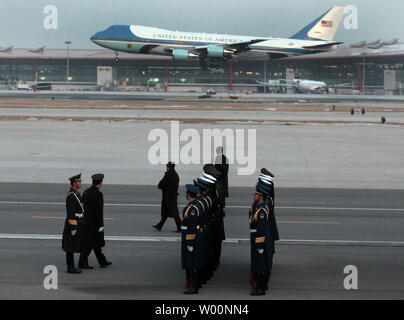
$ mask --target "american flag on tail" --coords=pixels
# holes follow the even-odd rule
[[[332,28],[333,26],[333,21],[326,20],[322,20],[321,22],[321,26],[324,27]]]

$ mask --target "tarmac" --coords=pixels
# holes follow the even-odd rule
[[[0,90],[0,97],[7,98],[45,98],[78,99],[105,100],[127,100],[156,101],[168,100],[169,101],[200,101],[199,97],[205,94],[196,92],[161,92],[157,91],[141,92],[125,91],[127,92],[117,91],[43,91],[39,92],[16,90]],[[240,92],[230,92],[218,93],[212,96],[208,101],[222,102],[228,101],[228,97],[240,97],[244,100],[250,100],[263,103],[270,102],[290,102],[305,103],[309,102],[316,103],[338,103],[342,101],[354,103],[355,102],[391,102],[404,104],[404,100],[403,96],[386,95],[363,95],[355,94],[351,95],[339,94],[255,94],[251,95]]]
[[[250,186],[254,184],[258,170],[262,167],[267,167],[274,172],[279,187],[357,188],[403,189],[404,169],[402,162],[404,151],[402,147],[403,131],[400,126],[364,125],[286,125],[274,124],[266,125],[244,124],[210,124],[179,124],[180,131],[189,128],[195,128],[202,138],[202,129],[230,129],[235,134],[235,129],[242,129],[246,140],[249,129],[256,130],[256,161],[251,160],[251,164],[256,167],[251,175],[244,176],[238,175],[238,169],[247,166],[236,161],[230,167],[230,184],[234,186]],[[154,129],[163,129],[170,137],[171,127],[170,122],[58,121],[45,120],[41,121],[2,121],[0,128],[0,147],[3,151],[0,161],[1,180],[8,182],[36,182],[59,183],[64,181],[74,173],[83,172],[84,181],[88,182],[92,174],[99,171],[105,173],[107,184],[135,184],[156,185],[165,169],[163,164],[151,165],[149,159],[149,150],[156,143],[148,140],[150,132]],[[188,183],[201,174],[202,165],[178,163],[177,168],[181,178],[181,184]],[[196,162],[202,163],[203,159],[198,158]],[[174,134],[173,139],[179,139]],[[180,146],[184,148],[185,141]]]
[[[151,165],[149,151],[155,142],[148,140],[154,129],[161,129],[168,134],[170,146],[187,129],[196,129],[199,137],[201,155],[210,149],[203,146],[203,129],[242,131],[246,140],[248,129],[255,133],[256,139],[251,152],[245,146],[243,154],[251,156],[255,169],[250,175],[239,175],[238,170],[246,165],[240,162],[231,163],[229,176],[230,190],[225,221],[227,239],[223,245],[222,264],[214,279],[206,285],[194,299],[249,299],[249,269],[250,249],[247,217],[258,172],[261,167],[269,168],[276,176],[276,212],[281,238],[278,243],[270,289],[264,299],[404,299],[403,247],[404,203],[403,129],[400,123],[403,119],[399,97],[374,97],[355,102],[387,105],[387,124],[378,123],[384,111],[374,110],[365,114],[343,112],[277,111],[260,104],[269,99],[254,97],[264,110],[185,110],[157,108],[144,110],[67,108],[0,108],[0,243],[0,287],[0,299],[183,299],[184,274],[180,267],[179,237],[173,233],[174,223],[169,220],[161,233],[150,227],[159,220],[161,195],[156,185],[164,173],[164,164]],[[93,256],[89,262],[97,268],[77,276],[66,274],[60,240],[65,216],[65,194],[68,188],[67,178],[79,172],[83,173],[86,188],[93,173],[103,172],[106,178],[103,190],[105,198],[106,255],[114,263],[110,268],[99,269]],[[185,203],[183,186],[202,174],[202,158],[199,164],[176,163],[181,185],[179,199],[180,209]],[[357,266],[359,274],[359,290],[346,290],[342,284],[346,276],[343,272],[346,265]],[[45,290],[43,285],[45,265],[55,265],[59,272],[58,290]],[[83,98],[88,94],[95,100],[110,97],[103,93],[63,93],[59,97]],[[179,121],[180,132],[171,134],[172,120]],[[152,99],[171,99],[171,94],[152,94]],[[329,104],[332,97],[316,95],[311,101],[326,98]],[[289,98],[299,100],[298,106],[305,106],[301,95]],[[132,94],[134,100],[144,101],[142,95]],[[119,93],[113,99],[129,99]],[[235,140],[229,148],[239,145],[241,141]],[[47,97],[33,93],[26,97]],[[186,141],[181,141],[180,150],[184,148]],[[180,102],[190,98],[183,95]]]
[[[180,265],[180,245],[178,236],[172,232],[175,227],[173,221],[169,219],[162,232],[156,231],[150,226],[158,221],[160,194],[156,188],[149,186],[106,185],[103,189],[105,200],[105,223],[107,242],[104,252],[113,263],[108,269],[99,269],[94,256],[90,256],[90,264],[96,268],[79,275],[66,274],[60,237],[65,217],[64,194],[69,186],[65,184],[34,184],[0,183],[0,255],[7,258],[0,263],[0,299],[183,299],[184,275]],[[277,205],[276,212],[281,239],[277,244],[274,267],[268,295],[259,299],[404,299],[403,255],[404,239],[402,231],[404,208],[404,202],[401,191],[388,190],[326,189],[302,189],[278,188],[276,192]],[[250,299],[248,282],[250,251],[248,239],[248,210],[253,192],[253,188],[231,188],[225,225],[227,239],[223,246],[221,266],[214,279],[202,288],[199,295],[191,299]],[[346,265],[354,265],[358,268],[359,290],[345,290],[343,283],[346,276],[343,272]],[[46,276],[43,272],[46,265],[55,265],[58,271],[58,290],[44,290],[43,281]],[[179,199],[180,206],[184,205],[184,193],[182,189]]]

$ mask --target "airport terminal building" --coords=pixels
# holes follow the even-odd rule
[[[404,44],[394,41],[386,42],[378,41],[370,44],[365,42],[339,48],[335,51],[266,61],[228,61],[219,68],[202,71],[197,62],[175,61],[170,57],[152,55],[119,53],[120,62],[114,62],[115,55],[113,51],[101,49],[69,49],[49,49],[45,47],[30,49],[19,49],[11,46],[0,48],[0,85],[2,89],[15,88],[20,83],[49,83],[54,90],[114,90],[157,91],[161,90],[174,91],[204,91],[211,89],[218,91],[246,91],[257,92],[283,90],[276,85],[286,79],[307,79],[324,81],[331,87],[335,86],[345,91],[375,93],[404,94]]]

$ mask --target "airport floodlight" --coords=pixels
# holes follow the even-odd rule
[[[66,74],[65,86],[65,90],[67,90],[67,86],[69,79],[69,63],[70,65],[69,56],[69,44],[70,46],[72,42],[68,40],[66,41],[65,42],[65,43],[67,47],[66,57],[67,57]]]

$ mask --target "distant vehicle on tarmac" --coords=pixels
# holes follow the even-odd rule
[[[32,87],[29,85],[25,83],[18,83],[17,86],[17,90],[24,90],[29,91],[27,90],[32,90]]]
[[[214,68],[219,69],[222,62],[232,59],[247,60],[254,61],[316,53],[335,50],[340,42],[332,41],[344,17],[344,7],[334,7],[292,36],[288,38],[256,37],[216,34],[182,32],[143,26],[131,25],[114,25],[92,36],[91,41],[98,45],[116,51],[115,62],[119,62],[118,51],[125,52],[171,56],[175,60],[195,60],[199,61],[202,69]]]

